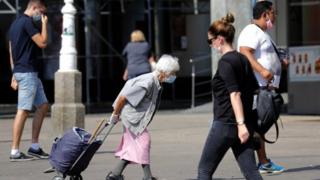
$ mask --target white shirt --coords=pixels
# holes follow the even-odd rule
[[[238,46],[237,48],[239,52],[240,50],[240,46],[243,46],[251,48],[255,50],[254,55],[258,62],[260,64],[266,69],[270,71],[274,74],[271,84],[274,87],[279,88],[280,79],[281,73],[281,63],[277,54],[272,44],[273,43],[271,37],[264,31],[254,24],[250,24],[245,27],[240,34],[238,40]],[[258,72],[254,71],[257,80],[260,86],[267,86],[268,82],[268,81],[261,76]]]

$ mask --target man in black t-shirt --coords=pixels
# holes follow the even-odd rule
[[[13,139],[10,158],[10,161],[19,161],[32,160],[33,156],[38,158],[48,158],[48,154],[41,149],[39,145],[39,136],[43,120],[48,110],[48,102],[41,81],[38,77],[38,64],[41,62],[37,58],[37,53],[40,48],[45,48],[47,45],[47,16],[43,14],[46,10],[43,0],[30,0],[24,13],[15,20],[12,24],[9,31],[9,48],[11,69],[13,73],[11,84],[11,86],[14,90],[18,90],[18,103],[17,112],[14,120],[13,129]],[[19,146],[25,122],[34,105],[37,108],[32,125],[32,144],[28,151],[29,156],[19,151]],[[41,33],[36,26],[37,20],[42,22]]]

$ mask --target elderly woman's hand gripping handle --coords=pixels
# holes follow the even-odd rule
[[[119,96],[119,98],[117,102],[114,107],[114,110],[110,118],[108,123],[111,124],[111,123],[116,124],[119,120],[120,122],[120,114],[122,109],[126,102],[126,97],[124,96]]]

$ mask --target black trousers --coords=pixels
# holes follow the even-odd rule
[[[241,145],[238,135],[237,124],[228,124],[215,120],[213,123],[207,138],[198,167],[198,180],[212,180],[212,177],[216,169],[229,148],[231,148],[241,170],[244,177],[248,180],[263,180],[258,170],[255,160],[252,137],[245,143]]]

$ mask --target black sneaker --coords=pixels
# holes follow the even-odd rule
[[[30,147],[28,151],[28,154],[32,156],[36,157],[40,159],[47,159],[49,158],[49,154],[45,153],[40,147],[38,150],[34,150],[34,149]]]
[[[34,160],[34,158],[30,156],[25,155],[25,154],[21,152],[15,155],[10,155],[10,158],[9,158],[11,162],[16,162],[27,161]]]
[[[109,172],[107,175],[106,180],[124,180],[124,179],[123,175],[118,175],[118,176],[111,173],[113,172]]]

